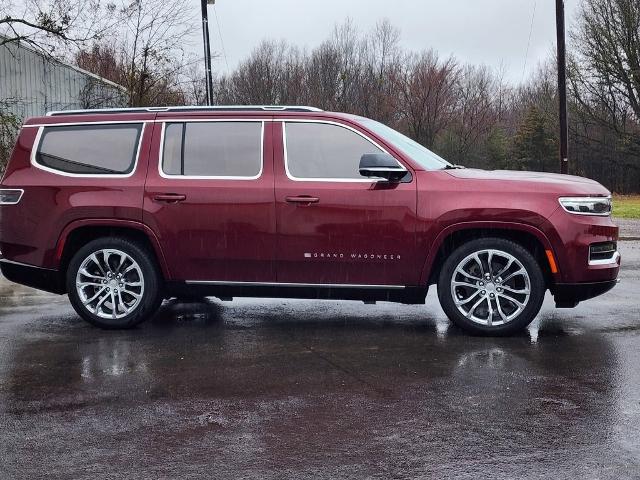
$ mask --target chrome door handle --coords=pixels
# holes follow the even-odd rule
[[[316,203],[318,203],[320,199],[318,197],[304,196],[288,196],[284,198],[286,202],[299,205],[310,205]]]
[[[153,197],[154,200],[159,202],[174,203],[182,202],[182,201],[186,200],[186,195],[182,194],[175,194],[170,193],[166,194],[158,194]]]

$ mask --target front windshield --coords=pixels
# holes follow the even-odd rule
[[[373,120],[365,118],[359,118],[360,122],[365,126],[401,151],[426,170],[440,170],[451,166],[451,164],[439,156],[417,142],[395,130],[383,124]]]

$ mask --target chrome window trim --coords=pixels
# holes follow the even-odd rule
[[[256,286],[275,287],[328,288],[343,288],[380,289],[406,289],[406,286],[398,285],[376,285],[354,284],[324,284],[302,283],[272,282],[252,282],[230,281],[210,281],[188,280],[184,283],[191,285],[231,286]]]
[[[61,123],[40,125],[34,141],[30,157],[30,162],[33,167],[54,174],[66,177],[77,178],[130,178],[137,172],[142,142],[144,137],[147,121],[113,121],[109,122],[93,122]],[[66,172],[48,167],[37,162],[36,156],[40,147],[41,138],[44,128],[48,127],[67,126],[100,125],[112,125],[115,124],[138,124],[142,125],[139,137],[134,162],[130,173],[122,174],[82,174]]]
[[[588,265],[590,266],[609,265],[617,265],[621,255],[618,251],[617,252],[616,250],[611,258],[594,260],[588,260]]]
[[[288,178],[293,181],[302,182],[361,183],[369,183],[386,182],[385,178],[365,178],[361,179],[351,178],[316,178],[296,177],[291,174],[288,163],[287,141],[286,128],[286,123],[317,123],[333,125],[341,127],[351,131],[355,133],[371,143],[383,152],[390,155],[388,151],[377,142],[369,137],[350,126],[339,122],[327,120],[293,119],[278,119],[282,124],[283,153],[284,157],[285,171]],[[393,156],[400,167],[408,171],[406,167]]]
[[[264,148],[265,120],[259,119],[200,119],[196,120],[184,119],[164,119],[158,123],[162,123],[162,128],[160,138],[160,146],[158,152],[158,172],[161,178],[176,180],[229,180],[233,181],[244,180],[256,180],[261,178],[264,170]],[[209,176],[187,175],[174,175],[168,174],[163,171],[163,161],[165,133],[167,123],[190,123],[188,122],[211,123],[229,122],[232,121],[240,121],[246,123],[261,123],[260,156],[260,168],[256,176]]]
[[[20,192],[20,194],[18,198],[15,202],[8,202],[0,201],[0,205],[14,205],[18,204],[21,200],[24,194],[24,190],[23,189],[15,188],[1,188],[0,186],[0,192]]]
[[[261,118],[257,117],[251,118],[231,118],[221,117],[217,118],[179,117],[167,117],[153,120],[152,122],[157,123],[180,123],[189,122],[193,123],[212,122],[264,122],[262,123],[274,121],[272,118]]]
[[[133,124],[152,123],[155,121],[149,119],[145,120],[130,120],[112,121],[84,121],[66,122],[54,123],[56,122],[49,123],[27,124],[23,125],[22,128],[38,128],[45,127],[68,126],[90,125],[94,125],[125,124]]]

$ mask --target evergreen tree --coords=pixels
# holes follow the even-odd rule
[[[527,111],[522,122],[519,126],[514,139],[514,168],[525,170],[536,170],[543,171],[551,165],[555,165],[554,160],[556,156],[556,140],[554,135],[548,127],[545,117],[536,106],[531,106]]]

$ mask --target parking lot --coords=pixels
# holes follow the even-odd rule
[[[640,241],[620,242],[623,264],[620,284],[611,293],[571,310],[555,310],[549,296],[538,320],[522,335],[510,338],[482,338],[465,335],[447,323],[432,289],[426,306],[247,299],[223,302],[211,298],[206,304],[165,304],[155,319],[132,331],[102,331],[86,325],[73,313],[67,299],[0,282],[0,478],[242,478],[454,477],[627,478],[640,475]]]

